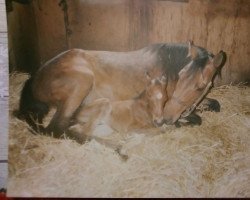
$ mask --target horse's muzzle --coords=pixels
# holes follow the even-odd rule
[[[164,120],[162,119],[157,119],[153,120],[153,122],[154,126],[159,127],[163,125],[164,124]]]

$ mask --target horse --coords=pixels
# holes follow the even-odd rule
[[[147,81],[144,75],[146,71],[153,77],[165,75],[167,79],[166,94],[167,100],[164,107],[164,123],[169,124],[175,124],[181,118],[192,116],[190,121],[201,121],[200,117],[193,112],[195,108],[206,96],[206,92],[216,76],[226,61],[226,53],[222,51],[214,55],[202,47],[196,46],[191,41],[187,44],[175,43],[166,43],[152,44],[139,50],[124,52],[96,51],[79,49],[71,49],[61,53],[47,62],[33,75],[26,81],[22,90],[19,106],[18,117],[25,120],[32,128],[35,132],[39,131],[48,134],[52,134],[56,137],[60,137],[68,128],[72,119],[80,108],[99,98],[107,98],[112,101],[119,100],[127,100],[139,94],[145,88]],[[56,111],[49,124],[46,128],[42,125],[43,119],[47,114],[51,107],[56,107]],[[218,111],[220,106],[217,100],[210,99],[209,109]],[[182,115],[185,111],[187,115]]]
[[[74,125],[70,126],[68,131],[70,136],[80,143],[83,143],[88,137],[90,138],[94,137],[96,138],[112,134],[113,132],[126,133],[132,131],[161,126],[164,122],[163,117],[163,111],[166,100],[167,102],[166,91],[166,78],[164,75],[161,77],[157,77],[152,79],[147,73],[146,75],[148,82],[145,89],[137,96],[129,100],[113,101],[107,98],[102,98],[98,99],[87,105],[86,105],[79,110],[77,115],[74,120]]]

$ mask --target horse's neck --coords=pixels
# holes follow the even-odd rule
[[[148,105],[148,99],[146,97],[146,90],[143,90],[140,94],[133,99],[134,100],[134,104],[136,105],[140,105],[144,107],[145,105],[145,108],[147,103]]]
[[[171,98],[173,94],[178,80],[171,80],[169,81],[168,81],[166,90],[167,96],[167,100],[171,99]]]

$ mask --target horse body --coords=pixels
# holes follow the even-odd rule
[[[99,98],[108,98],[113,101],[129,99],[137,95],[144,89],[147,82],[144,75],[146,71],[153,77],[165,75],[167,78],[167,84],[166,95],[172,106],[168,106],[168,100],[166,104],[164,116],[169,123],[174,123],[185,109],[192,105],[197,98],[202,94],[202,90],[198,93],[194,85],[202,81],[206,85],[213,77],[216,71],[216,67],[213,67],[213,59],[208,62],[209,58],[208,53],[205,49],[195,46],[182,44],[155,44],[136,51],[124,52],[90,51],[78,49],[72,49],[61,54],[49,61],[41,68],[37,72],[26,84],[22,93],[23,98],[20,102],[20,110],[26,121],[35,129],[35,124],[31,125],[31,119],[30,114],[41,123],[44,116],[48,110],[39,108],[45,105],[52,106],[56,106],[57,110],[45,132],[54,132],[54,135],[59,137],[70,125],[70,121],[80,107],[93,101]],[[192,96],[189,101],[182,105],[177,104],[172,98],[173,93],[176,92],[175,99],[188,98],[181,95],[184,88],[187,94]],[[178,82],[179,74],[181,71],[185,74],[191,74],[182,79],[182,83]],[[25,103],[25,99],[37,106],[28,107]],[[197,70],[198,69],[209,72],[204,75]],[[206,80],[200,79],[205,76]],[[29,98],[27,93],[31,93]],[[175,112],[175,107],[179,108]],[[205,54],[205,60],[202,58]],[[42,113],[38,113],[42,110]]]
[[[84,106],[79,110],[75,118],[76,125],[71,126],[69,129],[69,135],[73,136],[77,141],[82,142],[85,140],[85,136],[96,137],[101,137],[105,135],[108,135],[114,132],[126,133],[132,130],[138,130],[156,126],[162,125],[163,121],[163,111],[164,105],[167,99],[165,91],[166,89],[166,80],[164,76],[161,78],[155,78],[150,81],[147,85],[146,89],[138,96],[134,98],[128,100],[118,101],[112,101],[107,98],[100,98],[96,100],[91,103]]]
[[[147,71],[154,76],[158,76],[164,74],[174,74],[168,70],[171,69],[175,69],[176,73],[191,59],[186,59],[186,61],[179,66],[170,62],[166,62],[164,55],[173,56],[172,48],[165,48],[165,46],[156,44],[136,51],[126,52],[93,51],[89,51],[78,49],[69,50],[48,62],[38,71],[33,88],[34,94],[39,93],[38,99],[47,100],[41,97],[44,96],[48,97],[47,91],[51,91],[53,96],[47,101],[51,102],[53,100],[58,101],[59,93],[65,94],[67,96],[70,85],[78,81],[72,81],[78,79],[83,79],[85,85],[88,85],[88,76],[94,75],[94,84],[96,96],[95,98],[104,97],[113,100],[124,100],[129,99],[140,93],[144,89],[146,82],[144,74]],[[186,55],[188,51],[188,45],[182,45],[181,48],[183,48]],[[178,55],[181,61],[181,57],[177,52],[173,59],[177,59]],[[62,88],[59,92],[58,88]],[[168,51],[164,53],[161,51]],[[51,73],[54,76],[50,76]],[[91,102],[93,99],[89,99]]]
[[[99,98],[108,98],[112,100],[123,100],[132,98],[144,89],[146,82],[144,74],[148,70],[152,71],[155,67],[157,63],[157,53],[151,53],[145,49],[131,52],[119,52],[91,51],[86,51],[78,49],[74,49],[61,54],[48,62],[38,71],[34,78],[33,87],[33,93],[35,98],[51,106],[56,106],[57,111],[47,129],[48,132],[54,132],[60,135],[69,125],[70,119],[81,104],[87,104]]]

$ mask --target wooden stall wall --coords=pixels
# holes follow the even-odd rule
[[[38,41],[40,60],[42,64],[49,59],[62,52],[68,49],[65,28],[65,24],[63,8],[63,4],[60,4],[61,1],[57,0],[33,0],[32,4],[34,12],[34,17],[37,29]]]
[[[250,79],[250,42],[249,38],[250,34],[250,1],[246,0],[156,0],[58,0],[51,1],[49,0],[33,0],[31,4],[34,16],[37,34],[37,43],[39,51],[39,58],[41,63],[61,52],[69,48],[78,48],[100,50],[104,50],[125,51],[137,49],[152,43],[159,42],[185,42],[191,38],[198,45],[202,46],[216,53],[222,49],[228,53],[228,60],[223,70],[223,79],[217,81],[218,84],[245,81]],[[19,54],[24,53],[20,51]]]
[[[68,1],[68,13],[70,28],[69,26],[70,32],[69,40],[70,42],[70,47],[78,47],[86,49],[93,49],[114,50],[118,51],[129,50],[128,46],[129,34],[129,24],[128,15],[129,9],[127,5],[128,1],[120,0],[109,0],[99,1],[95,0],[93,1]]]
[[[36,70],[39,66],[40,57],[40,53],[38,47],[38,43],[39,37],[38,39],[37,33],[34,15],[34,11],[32,5],[26,4],[20,4],[13,1],[12,4],[12,11],[7,13],[8,29],[8,41],[9,51],[10,71],[16,70],[20,70],[32,72]]]

